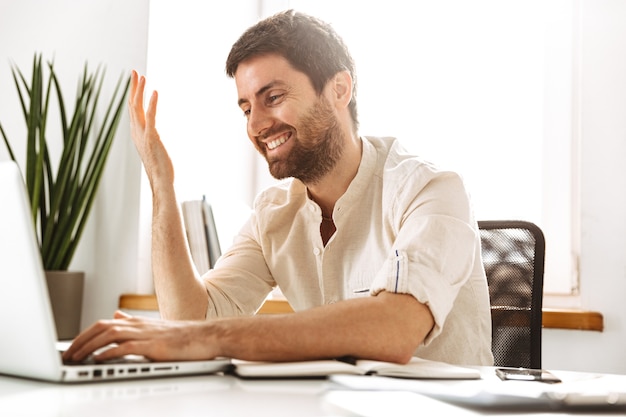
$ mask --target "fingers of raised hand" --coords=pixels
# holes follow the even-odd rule
[[[143,129],[145,125],[145,117],[143,105],[145,82],[145,77],[138,75],[134,70],[131,75],[131,87],[128,101],[128,105],[131,122],[131,126],[136,127]]]
[[[151,95],[146,115],[146,121],[149,127],[154,128],[156,124],[156,113],[158,98],[158,94],[155,90]]]

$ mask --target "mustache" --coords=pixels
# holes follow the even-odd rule
[[[282,123],[272,126],[272,127],[257,137],[257,140],[264,140],[280,132],[285,131],[294,131],[295,129],[291,126],[287,124],[283,123]]]

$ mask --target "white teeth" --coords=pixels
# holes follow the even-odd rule
[[[287,137],[286,136],[282,136],[282,137],[277,139],[273,141],[268,143],[267,145],[270,150],[272,150],[276,148],[287,141]]]

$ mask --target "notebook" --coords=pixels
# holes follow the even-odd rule
[[[30,206],[23,179],[17,165],[11,161],[0,162],[0,325],[2,336],[0,347],[0,374],[58,382],[75,382],[214,373],[230,369],[230,360],[225,358],[204,361],[152,362],[137,356],[130,361],[122,360],[106,363],[63,364],[59,350],[55,326],[37,241],[30,214]]]
[[[293,362],[255,362],[233,359],[233,373],[240,377],[247,378],[298,378],[327,377],[335,375],[371,375],[413,379],[480,379],[480,372],[473,368],[457,366],[446,363],[414,357],[406,364],[399,364],[372,360],[356,359],[345,357],[335,360],[316,360]]]

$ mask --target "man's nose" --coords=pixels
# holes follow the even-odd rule
[[[270,113],[262,108],[257,108],[250,111],[247,124],[248,134],[252,137],[259,137],[271,127],[272,123],[272,119]]]

